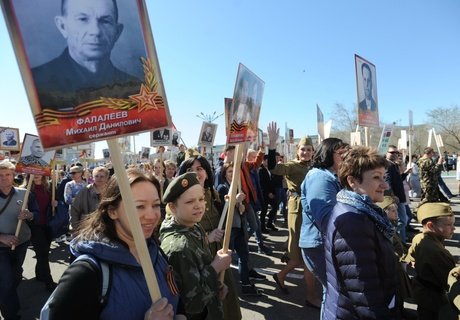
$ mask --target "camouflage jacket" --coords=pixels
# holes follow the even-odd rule
[[[213,256],[210,251],[205,233],[201,226],[195,225],[192,229],[179,224],[173,219],[165,219],[161,225],[160,232],[161,247],[168,257],[169,262],[174,268],[180,288],[180,295],[185,307],[187,318],[199,318],[198,314],[206,313],[205,309],[207,309],[207,315],[205,319],[219,320],[223,318],[222,302],[218,299],[217,295],[219,291],[219,282],[218,275],[212,266]]]
[[[438,190],[438,179],[441,173],[442,169],[442,165],[440,164],[438,165],[434,164],[431,158],[421,158],[418,162],[420,173],[420,179],[421,185],[423,189],[433,189]]]

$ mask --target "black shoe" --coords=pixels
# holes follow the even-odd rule
[[[268,223],[267,226],[267,228],[271,229],[273,231],[278,231],[278,229],[274,224],[270,223]]]
[[[275,274],[277,273],[273,274],[273,278],[275,281],[278,287],[281,291],[282,292],[285,294],[289,294],[289,292],[288,288],[281,283],[279,279],[277,274]]]
[[[419,233],[421,232],[417,229],[411,226],[407,226],[406,229],[406,231],[413,233]]]
[[[261,274],[257,272],[253,269],[250,269],[249,272],[249,278],[255,280],[265,280],[266,278],[266,276]]]
[[[280,260],[281,260],[282,263],[286,263],[286,264],[288,263],[290,259],[289,254],[286,250],[283,254],[283,255]]]
[[[258,250],[258,254],[259,253],[267,255],[272,255],[273,250],[270,248],[264,245],[260,245]]]
[[[56,289],[57,285],[54,281],[50,281],[52,282],[48,282],[45,284],[47,291],[52,292]]]
[[[261,233],[264,234],[270,234],[270,232],[267,228],[263,227],[261,227]]]
[[[262,291],[258,289],[252,284],[242,284],[241,287],[241,293],[242,295],[253,296],[261,296],[263,291]]]

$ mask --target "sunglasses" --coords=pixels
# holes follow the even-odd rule
[[[388,153],[393,154],[397,154],[397,155],[401,153],[398,151],[388,151]]]

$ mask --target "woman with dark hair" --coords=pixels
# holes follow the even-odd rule
[[[320,229],[321,224],[332,210],[336,202],[336,194],[340,191],[341,187],[340,183],[337,177],[337,172],[342,160],[341,156],[347,150],[348,145],[338,138],[327,138],[321,142],[316,151],[312,163],[312,167],[306,176],[301,186],[302,218],[302,223],[299,244],[302,251],[302,255],[305,262],[310,271],[312,271],[323,286],[323,301],[326,288],[326,276],[323,238]]]
[[[337,319],[395,319],[396,286],[397,282],[396,262],[392,242],[394,229],[383,210],[375,204],[383,201],[385,190],[389,187],[384,178],[388,161],[375,150],[365,147],[358,146],[353,148],[345,153],[338,174],[339,180],[343,188],[337,195],[337,202],[328,218],[324,223],[324,245],[326,261],[327,287],[322,316],[322,320]]]
[[[222,207],[219,195],[213,186],[213,174],[208,160],[200,155],[194,155],[183,161],[179,169],[178,176],[188,172],[196,172],[199,183],[204,189],[205,200],[206,206],[204,215],[199,224],[206,231],[209,247],[214,257],[218,250],[222,248],[221,240],[225,232],[218,228],[220,217],[220,211]],[[224,284],[228,287],[228,293],[223,302],[224,312],[224,319],[232,320],[235,319],[242,319],[240,307],[235,284],[231,270],[228,268],[225,272]]]
[[[55,289],[56,285],[52,278],[49,262],[49,254],[51,242],[51,237],[47,225],[51,212],[51,208],[57,206],[57,201],[52,199],[51,185],[48,177],[41,175],[34,175],[30,191],[34,193],[39,209],[39,217],[30,225],[31,233],[31,240],[37,261],[36,263],[35,270],[36,280],[40,281],[44,283],[48,291],[52,292]],[[26,188],[31,175],[27,175],[22,187]]]
[[[152,304],[145,277],[139,262],[138,254],[127,218],[128,213],[124,207],[116,176],[112,176],[104,191],[99,205],[96,211],[81,222],[75,236],[70,245],[71,252],[76,256],[87,255],[85,259],[77,259],[64,273],[56,289],[42,310],[40,319],[173,319],[177,312],[178,300],[177,289],[173,280],[170,267],[164,255],[152,237],[154,231],[160,220],[160,211],[159,182],[153,177],[148,177],[136,169],[129,169],[127,172],[134,202],[138,215],[159,286],[162,298]],[[103,305],[101,301],[101,289],[103,284],[100,263],[107,263],[110,271],[111,287]],[[176,319],[185,319],[177,315]]]

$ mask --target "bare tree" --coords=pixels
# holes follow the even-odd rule
[[[428,123],[429,123],[436,129],[437,133],[442,135],[443,137],[445,147],[450,147],[451,149],[458,150],[460,142],[460,108],[456,105],[449,107],[439,107],[434,109],[427,112],[427,115],[429,119]]]

